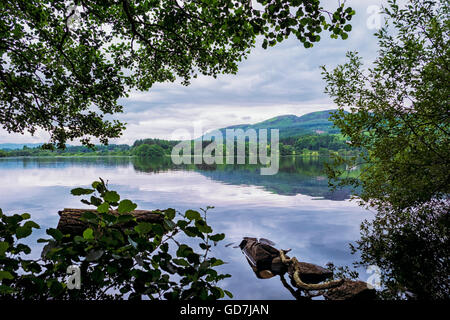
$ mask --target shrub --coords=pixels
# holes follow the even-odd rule
[[[211,206],[199,211],[189,210],[183,214],[173,209],[155,210],[163,216],[162,223],[137,222],[135,217],[130,213],[138,206],[128,199],[121,200],[118,193],[110,190],[102,179],[92,184],[92,188],[78,188],[71,190],[74,195],[91,195],[90,200],[82,199],[83,203],[95,206],[96,210],[86,211],[81,218],[87,226],[82,235],[63,234],[57,229],[49,228],[46,232],[51,238],[37,240],[46,243],[39,260],[24,259],[31,251],[30,247],[21,241],[30,237],[33,228],[41,228],[36,223],[31,221],[28,213],[7,216],[0,211],[0,299],[126,299],[195,299],[212,300],[222,298],[226,294],[231,297],[231,293],[217,286],[218,281],[230,276],[218,273],[214,268],[222,264],[221,260],[208,256],[211,246],[224,239],[224,234],[212,234],[212,230],[206,221],[206,215]],[[77,266],[81,272],[81,289],[69,289],[66,283],[68,266]],[[176,238],[176,234],[185,235],[197,241],[201,250],[197,252],[193,248]]]

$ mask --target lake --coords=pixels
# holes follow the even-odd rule
[[[232,292],[235,299],[294,299],[282,285],[278,277],[263,280],[257,279],[240,250],[234,247],[246,236],[271,239],[277,248],[292,249],[291,256],[296,256],[299,260],[314,263],[322,266],[331,260],[336,266],[351,265],[358,257],[350,253],[349,243],[359,239],[359,228],[361,221],[372,218],[372,213],[360,207],[353,201],[349,201],[350,192],[344,189],[334,193],[329,191],[322,160],[296,157],[285,157],[281,159],[279,173],[271,176],[261,176],[257,166],[243,165],[226,165],[208,166],[204,165],[174,166],[167,160],[153,161],[124,157],[94,158],[0,158],[0,207],[7,214],[28,212],[42,228],[33,233],[33,256],[39,256],[41,246],[34,241],[39,238],[47,238],[45,228],[56,227],[59,218],[58,211],[64,208],[85,208],[79,198],[69,194],[73,187],[86,187],[100,177],[108,181],[110,189],[118,191],[122,199],[126,198],[138,203],[138,209],[162,209],[170,207],[182,212],[188,209],[197,209],[215,206],[208,214],[208,222],[216,232],[225,233],[226,237],[213,251],[213,255],[227,262],[218,270],[233,275],[220,283],[221,287]],[[370,276],[360,269],[360,279],[365,280]]]

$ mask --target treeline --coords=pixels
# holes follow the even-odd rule
[[[57,149],[53,150],[43,149],[40,147],[30,148],[25,146],[21,149],[13,150],[0,150],[0,157],[31,157],[74,156],[132,156],[134,155],[142,157],[160,157],[170,153],[172,149],[179,141],[173,141],[158,139],[143,139],[141,140],[136,140],[132,146],[125,144],[96,145],[92,148],[84,146],[68,146],[64,149]]]
[[[69,146],[65,149],[45,150],[39,147],[33,148],[24,147],[19,150],[0,150],[0,157],[20,157],[51,156],[134,156],[150,158],[163,157],[171,154],[172,148],[181,141],[175,141],[149,138],[145,139],[136,140],[132,146],[124,144],[118,145],[113,144],[109,145],[97,145],[92,149],[85,146]],[[296,137],[281,138],[279,148],[281,156],[293,155],[314,156],[325,156],[330,154],[330,152],[347,155],[357,152],[346,140],[341,134],[309,134]],[[247,140],[245,144],[246,155],[248,155],[250,150],[250,144]],[[203,150],[212,142],[203,140],[202,145]],[[191,154],[194,154],[194,141],[191,141]],[[235,154],[237,154],[238,148],[235,141]],[[223,153],[226,154],[226,145],[223,145]],[[268,149],[272,147],[269,144]]]
[[[177,143],[178,145],[179,141],[173,140],[155,139],[150,138],[146,139],[140,139],[135,141],[132,147],[132,148],[136,148],[143,144],[152,145],[157,145],[161,147],[166,150],[170,150],[168,152],[169,154],[171,150]]]
[[[118,145],[112,144],[110,145],[97,145],[92,148],[84,146],[68,146],[64,149],[58,149],[52,150],[42,149],[41,147],[31,148],[25,146],[21,149],[15,150],[0,150],[0,157],[29,157],[52,156],[122,156],[130,155],[131,146],[124,144]]]
[[[291,137],[280,139],[280,151],[281,155],[325,155],[331,152],[343,154],[353,153],[357,151],[354,147],[351,146],[341,134],[309,134],[296,137]]]

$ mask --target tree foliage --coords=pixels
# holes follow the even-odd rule
[[[384,11],[387,24],[376,33],[380,45],[379,55],[371,69],[362,69],[362,59],[355,53],[348,53],[349,61],[330,72],[324,68],[324,76],[327,82],[326,91],[340,108],[334,115],[334,122],[348,138],[353,146],[361,148],[360,156],[350,159],[336,158],[337,163],[347,162],[349,169],[360,163],[365,163],[358,178],[342,178],[343,171],[330,168],[329,177],[334,185],[344,184],[362,187],[357,194],[363,204],[378,210],[374,220],[363,224],[362,237],[357,246],[365,253],[362,257],[367,264],[375,263],[384,269],[383,277],[389,280],[387,287],[394,296],[409,291],[422,298],[449,297],[448,273],[449,269],[448,241],[449,229],[448,213],[450,209],[449,197],[450,189],[450,125],[449,100],[450,94],[449,1],[436,1],[413,0],[400,7],[395,0],[390,0]],[[352,111],[346,114],[343,108],[348,108]]]
[[[173,209],[157,210],[163,217],[162,223],[136,222],[136,218],[129,213],[138,206],[128,199],[121,199],[119,194],[109,189],[102,179],[92,184],[92,188],[76,188],[71,191],[74,196],[91,195],[90,200],[83,199],[83,203],[95,206],[96,209],[88,210],[81,216],[87,226],[82,235],[64,234],[57,229],[49,228],[46,232],[51,238],[37,240],[46,244],[42,252],[41,259],[26,259],[26,255],[32,253],[30,247],[26,244],[33,228],[40,228],[37,224],[29,220],[29,214],[7,216],[0,211],[0,298],[5,299],[75,299],[79,300],[92,299],[193,299],[213,300],[233,295],[217,286],[219,281],[229,276],[217,272],[215,268],[225,262],[208,255],[212,245],[224,239],[225,234],[215,234],[205,220],[207,212],[211,206],[201,211],[188,210],[183,214]],[[67,267],[77,265],[81,271],[81,289],[68,289],[66,281],[68,280]],[[191,238],[200,247],[195,249],[179,240],[181,233],[185,238]],[[113,214],[111,209],[116,209],[119,214]]]
[[[263,36],[262,47],[273,46],[293,33],[306,48],[320,40],[319,34],[326,29],[335,37],[346,38],[351,27],[348,23],[354,13],[353,9],[340,6],[333,13],[322,9],[319,0],[258,0],[258,8],[253,8],[248,0],[139,1],[135,0],[75,0],[71,1],[53,0],[13,0],[0,3],[0,124],[10,132],[34,132],[40,128],[50,133],[52,142],[63,148],[66,141],[81,138],[83,143],[88,144],[91,137],[98,137],[102,143],[120,135],[125,125],[115,120],[109,120],[104,117],[122,111],[122,106],[118,104],[118,99],[127,96],[131,89],[148,90],[156,82],[175,81],[178,77],[185,85],[198,74],[215,76],[220,73],[237,73],[237,63],[247,56],[254,45],[257,36]]]
[[[156,144],[149,145],[147,144],[142,144],[134,149],[133,152],[136,156],[140,157],[153,158],[160,158],[164,156],[166,154],[164,149],[160,146]]]

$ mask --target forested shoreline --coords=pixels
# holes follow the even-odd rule
[[[172,148],[181,141],[179,141],[149,138],[151,139],[144,139],[136,140],[132,146],[125,144],[96,145],[92,148],[85,146],[68,146],[64,149],[47,150],[40,147],[30,148],[25,146],[21,149],[10,150],[6,149],[0,149],[0,157],[44,157],[67,156],[127,156],[150,157],[158,157],[171,154]],[[281,156],[299,155],[300,156],[326,156],[332,153],[338,153],[342,155],[353,155],[355,150],[345,139],[341,134],[309,134],[295,137],[289,137],[280,140],[279,151]],[[211,141],[203,141],[203,148],[209,145]],[[249,142],[246,142],[246,154],[248,154],[249,146]],[[195,141],[192,141],[192,147]],[[235,147],[237,146],[237,142],[235,142]]]

